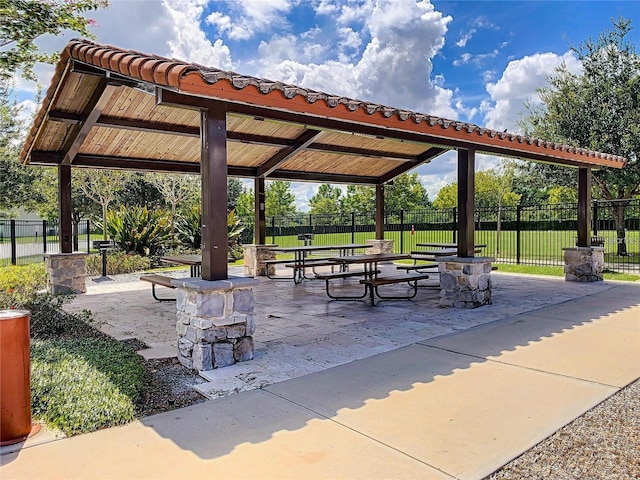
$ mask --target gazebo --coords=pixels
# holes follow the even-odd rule
[[[59,175],[60,253],[51,260],[52,270],[66,270],[73,276],[77,262],[72,246],[71,168],[95,168],[200,174],[202,179],[202,278],[182,287],[209,294],[219,288],[211,285],[222,281],[233,290],[250,288],[249,279],[229,279],[227,267],[227,176],[253,178],[255,190],[255,245],[265,244],[264,179],[374,185],[376,189],[376,240],[384,240],[384,186],[397,176],[426,163],[453,148],[458,154],[458,210],[459,214],[457,256],[449,260],[461,271],[480,262],[485,270],[491,259],[474,259],[474,181],[476,152],[557,164],[578,169],[579,184],[578,247],[581,257],[590,256],[597,247],[590,247],[590,214],[591,170],[603,167],[623,168],[625,158],[484,128],[476,125],[344,97],[195,64],[81,40],[71,40],[63,50],[49,88],[25,142],[20,158],[25,164],[55,166]],[[82,282],[63,280],[74,289],[83,289]]]

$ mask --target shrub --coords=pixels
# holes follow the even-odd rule
[[[176,224],[176,233],[181,243],[191,248],[198,249],[200,248],[202,243],[201,230],[201,208],[199,205],[195,205],[179,215]]]
[[[146,206],[142,207],[135,206],[131,207],[121,206],[119,210],[107,212],[107,233],[122,250],[128,253],[136,253],[140,255],[147,256],[153,253],[171,240],[170,222],[167,212],[160,210],[149,210]]]
[[[34,292],[46,288],[46,271],[43,263],[24,266],[12,266],[0,268],[0,291],[6,292],[11,290],[15,291],[18,290],[25,292],[30,291]]]
[[[176,228],[179,240],[184,244],[197,249],[201,247],[202,240],[201,235],[201,229],[202,219],[201,206],[198,205],[191,208],[179,216]],[[241,235],[245,228],[240,218],[236,213],[234,209],[228,212],[227,218],[229,257],[235,259],[242,258],[243,254],[242,247],[239,246]]]
[[[130,254],[120,251],[108,251],[106,256],[107,260],[107,274],[111,275],[136,272],[143,271],[150,268],[150,263],[148,258],[135,254]],[[86,261],[87,275],[102,275],[102,254],[96,254],[88,256]]]
[[[103,428],[126,423],[134,419],[136,407],[144,395],[143,389],[149,380],[141,357],[128,347],[114,340],[87,338],[40,341],[34,341],[31,347],[31,404],[33,415],[69,435],[88,432]]]

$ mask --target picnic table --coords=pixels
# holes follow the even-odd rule
[[[305,276],[305,269],[310,267],[312,268],[320,266],[335,265],[340,265],[326,257],[309,258],[310,254],[316,252],[338,251],[341,256],[347,256],[354,253],[355,249],[361,249],[366,248],[370,245],[362,244],[342,244],[338,245],[310,245],[286,247],[271,247],[270,250],[281,253],[293,253],[295,259],[281,260],[266,260],[265,264],[270,265],[284,263],[293,267],[293,273],[291,277],[275,277],[269,275],[269,270],[267,267],[267,278],[278,280],[285,279],[289,280],[293,278],[295,285],[306,279],[313,279]]]
[[[202,256],[199,254],[188,254],[186,255],[164,256],[160,258],[160,260],[169,263],[187,265],[190,267],[190,273],[191,277],[201,277],[201,272]]]
[[[392,253],[378,253],[376,254],[350,255],[330,258],[331,260],[346,267],[351,265],[362,264],[364,269],[360,271],[352,271],[345,268],[342,272],[319,274],[315,277],[326,281],[326,292],[329,297],[335,300],[359,300],[369,296],[371,305],[375,305],[375,298],[386,299],[411,299],[417,295],[418,280],[428,279],[430,275],[423,273],[411,273],[387,276],[380,276],[381,271],[377,268],[379,263],[410,258],[408,254]],[[351,277],[362,277],[359,282],[365,287],[362,294],[358,296],[333,294],[330,288],[330,281],[338,279],[344,279]],[[379,286],[407,282],[412,291],[411,295],[397,296],[380,295]]]

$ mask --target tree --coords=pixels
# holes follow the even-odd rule
[[[624,211],[629,199],[640,193],[640,58],[628,36],[631,30],[631,21],[621,18],[613,21],[613,29],[605,31],[596,40],[590,39],[572,49],[582,64],[583,70],[578,74],[571,74],[565,65],[559,67],[549,81],[549,86],[537,90],[543,103],[539,109],[529,104],[527,116],[521,120],[521,124],[526,133],[532,136],[626,157],[629,163],[623,170],[605,168],[595,171],[593,177],[598,196],[607,200],[617,200],[614,205],[619,254],[626,254]],[[566,177],[558,173],[558,169],[543,165],[535,168],[543,184],[576,185],[575,180],[569,182]]]
[[[392,184],[386,186],[384,191],[385,201],[385,211],[416,210],[424,208],[430,205],[427,191],[420,181],[417,173],[409,174],[404,173],[395,178]]]
[[[237,209],[238,198],[244,190],[244,186],[241,180],[236,178],[228,178],[227,185],[227,211],[231,211]]]
[[[329,184],[321,184],[316,193],[309,201],[310,209],[310,214],[321,215],[336,215],[342,212],[342,190]]]
[[[12,209],[19,206],[30,208],[36,203],[46,200],[34,186],[40,177],[40,171],[33,168],[20,165],[18,161],[18,146],[26,129],[24,124],[20,121],[19,108],[16,101],[11,99],[13,88],[10,80],[20,69],[24,77],[32,80],[36,79],[33,69],[35,63],[41,61],[51,63],[55,61],[58,55],[40,52],[35,42],[38,37],[45,34],[55,35],[66,29],[70,29],[86,37],[93,37],[88,28],[94,22],[81,15],[85,12],[108,6],[107,0],[77,0],[71,1],[49,0],[3,0],[0,4],[0,179],[0,211]]]
[[[64,30],[72,30],[85,37],[94,38],[89,29],[95,22],[84,17],[83,13],[108,6],[108,1],[104,0],[46,0],[3,0],[0,5],[0,77],[7,78],[15,74],[17,70],[22,70],[23,76],[32,80],[36,79],[33,69],[36,62],[54,63],[58,57],[58,53],[48,54],[40,51],[35,42],[37,38],[45,34],[58,35]]]
[[[175,232],[176,213],[178,205],[190,198],[197,197],[200,192],[200,178],[192,175],[151,173],[148,176],[150,183],[155,186],[162,195],[164,200],[170,206],[170,213],[169,220],[171,237]]]
[[[24,166],[18,162],[19,146],[21,142],[22,133],[25,129],[24,123],[20,118],[20,108],[9,92],[8,82],[0,79],[0,179],[0,212],[5,216],[11,216],[14,208],[25,205],[39,195],[33,186],[40,173],[30,167]]]
[[[457,182],[455,182],[450,184],[446,185],[440,189],[433,203],[433,207],[440,209],[455,208],[457,205]]]
[[[122,189],[128,174],[126,172],[115,170],[80,170],[75,172],[79,187],[85,195],[101,206],[102,212],[102,222],[103,238],[107,241],[107,214],[109,205],[114,201],[120,189]]]
[[[357,213],[370,213],[375,211],[375,188],[371,186],[355,185],[348,185],[346,194],[343,201],[343,212],[348,213],[354,212]]]
[[[236,203],[236,212],[238,216],[243,217],[253,217],[255,213],[255,204],[253,190],[246,187],[238,196]]]
[[[279,181],[270,181],[265,186],[265,214],[268,216],[284,216],[296,214],[295,197],[291,191],[290,192],[291,182]]]

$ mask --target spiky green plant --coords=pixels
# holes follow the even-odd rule
[[[183,244],[196,248],[200,248],[202,243],[201,230],[202,217],[201,208],[199,205],[191,208],[181,214],[176,225],[176,229],[178,237]],[[236,214],[235,210],[230,210],[227,216],[228,240],[228,244],[234,258],[241,258],[237,256],[237,247],[241,235],[245,228],[240,217]]]
[[[131,207],[121,206],[119,210],[109,211],[107,215],[107,231],[109,235],[120,248],[128,253],[137,253],[144,256],[152,255],[161,247],[168,243],[171,239],[169,216],[164,210],[149,210],[146,206],[142,207],[135,206]]]

